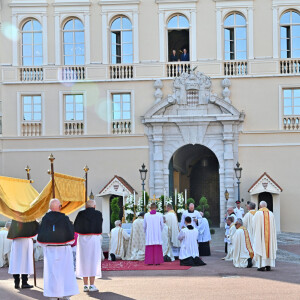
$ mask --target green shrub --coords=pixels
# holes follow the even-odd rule
[[[215,229],[210,229],[210,233],[213,234],[215,234]]]
[[[114,226],[114,222],[118,220],[119,218],[120,210],[119,203],[119,199],[120,198],[116,197],[112,199],[111,204],[111,222],[112,226]]]
[[[195,200],[192,198],[188,198],[187,201],[187,208],[191,202],[192,203],[195,204]]]

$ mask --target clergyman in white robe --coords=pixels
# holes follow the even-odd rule
[[[225,260],[228,261],[232,261],[233,259],[233,247],[234,235],[236,231],[235,223],[231,223],[229,226],[229,232],[227,236],[226,235],[227,247],[227,255],[225,256]]]
[[[170,204],[166,206],[168,211],[165,215],[166,221],[166,223],[170,230],[171,239],[171,243],[172,251],[174,256],[179,256],[180,246],[180,242],[178,239],[179,230],[179,226],[177,217],[176,213],[173,209],[172,205]]]
[[[257,204],[250,202],[249,205],[250,210],[245,215],[243,219],[243,226],[246,227],[250,235],[251,240],[253,241],[254,234],[253,229],[253,218],[256,212],[255,208]]]
[[[145,233],[143,225],[144,225],[144,212],[140,213],[138,218],[133,222],[129,241],[126,255],[125,260],[134,260],[143,261],[145,258]]]
[[[185,228],[185,219],[187,216],[191,217],[192,221],[191,225],[195,228],[197,228],[200,224],[202,220],[202,216],[201,216],[200,212],[194,209],[194,204],[192,203],[189,204],[189,209],[184,211],[181,218],[180,227],[180,231],[184,226]]]
[[[252,267],[252,260],[254,256],[253,249],[251,243],[249,232],[247,230],[244,226],[243,227],[241,223],[237,223],[237,229],[234,235],[233,246],[233,265],[238,268],[248,268]],[[242,219],[238,219],[238,221]]]
[[[163,242],[162,246],[163,250],[163,255],[166,262],[166,257],[167,257],[172,261],[176,260],[175,259],[172,251],[171,242],[171,231],[167,224],[165,223],[163,228],[162,235],[162,242]]]
[[[0,267],[7,266],[9,265],[10,254],[11,250],[12,241],[8,239],[7,238],[8,231],[7,228],[2,228],[4,229],[0,230]]]
[[[126,253],[125,244],[125,240],[129,240],[130,237],[126,231],[121,227],[122,223],[120,220],[115,221],[115,223],[116,227],[111,230],[110,236],[109,251],[109,255],[108,259],[111,260],[117,260],[124,259]]]
[[[277,237],[275,219],[273,213],[267,209],[267,204],[264,200],[260,204],[260,209],[255,214],[253,220],[253,230],[254,234],[253,241],[253,247],[255,255],[254,259],[256,263],[256,267],[260,270],[265,270],[270,271],[271,267],[275,267],[276,254],[277,250]]]

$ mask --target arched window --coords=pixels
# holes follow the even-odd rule
[[[168,22],[167,26],[168,30],[168,49],[169,61],[173,62],[180,61],[189,61],[189,29],[190,25],[188,20],[184,15],[177,14],[172,17]]]
[[[114,20],[111,25],[111,60],[112,64],[116,64],[123,63],[127,64],[129,63],[133,63],[133,48],[132,29],[132,25],[129,19],[126,17],[121,16]]]
[[[233,13],[226,18],[224,22],[224,54],[225,60],[242,60],[247,59],[247,30],[246,21],[245,17],[238,13]]]
[[[83,23],[78,19],[75,18],[68,20],[65,24],[63,28],[63,42],[64,64],[66,65],[83,65],[85,62],[85,56],[84,33],[84,28]]]
[[[22,28],[22,66],[39,66],[43,64],[43,58],[42,35],[42,26],[37,20],[31,19],[24,24]]]
[[[294,11],[288,11],[281,16],[280,21],[280,26],[281,48],[281,58],[300,58],[300,14]]]

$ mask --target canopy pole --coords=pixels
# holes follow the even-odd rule
[[[87,202],[88,194],[88,173],[89,169],[87,165],[86,165],[83,170],[85,171],[85,203]]]
[[[55,159],[52,153],[51,153],[49,157],[47,158],[50,160],[51,166],[51,170],[50,172],[52,180],[52,197],[55,198],[55,189],[54,174],[54,161]]]
[[[35,261],[34,250],[34,246],[33,249],[33,261],[34,277],[34,284],[35,288],[37,286],[36,279],[36,268]],[[27,180],[29,180],[31,184],[30,171],[31,171],[31,170],[29,166],[27,165],[25,169],[27,176]],[[37,242],[35,241],[33,240],[33,242]]]

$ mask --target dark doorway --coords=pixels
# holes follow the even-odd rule
[[[168,56],[169,62],[172,52],[172,50],[176,50],[177,55],[179,59],[181,57],[179,56],[183,53],[183,49],[187,49],[188,54],[189,52],[189,30],[187,29],[183,29],[179,30],[169,30],[168,33]]]
[[[267,204],[267,208],[271,211],[273,212],[273,197],[271,193],[267,192],[263,192],[258,195],[258,207],[261,201],[265,201]]]
[[[119,219],[120,220],[122,220],[123,214],[123,209],[122,211],[123,205],[123,197],[121,196],[116,195],[112,195],[110,198],[109,205],[109,214],[110,212],[109,219],[111,215],[111,205],[112,199],[116,198],[115,197],[119,198],[119,202],[118,203],[120,208]],[[110,222],[110,229],[114,228],[114,224],[113,226]]]
[[[199,204],[199,201],[202,196],[206,196],[210,209],[209,207],[210,218],[212,226],[220,226],[220,202],[219,179],[219,164],[217,158],[213,152],[205,146],[199,145],[187,145],[182,147],[176,151],[170,161],[169,168],[169,178],[170,186],[169,194],[174,196],[174,189],[177,188],[178,192],[184,192],[186,188],[188,192],[188,198],[192,198],[195,200],[196,208]]]

